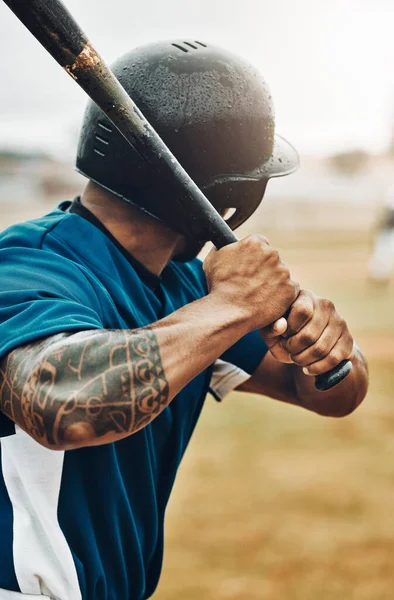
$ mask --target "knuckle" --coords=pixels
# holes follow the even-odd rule
[[[304,302],[299,302],[301,303],[297,303],[294,307],[294,316],[305,321],[306,320],[311,318],[313,313],[313,311],[312,307]]]
[[[327,361],[331,369],[332,368],[334,367],[341,362],[342,358],[339,354],[337,350],[333,350],[327,357]]]
[[[280,288],[284,294],[290,298],[291,298],[293,302],[297,294],[296,293],[296,287],[294,283],[291,279],[290,273],[289,273],[288,269],[283,269],[280,274],[279,281]]]
[[[326,347],[322,344],[316,343],[311,352],[312,356],[315,360],[319,360],[324,358],[326,356],[327,352],[327,351]]]
[[[275,248],[270,247],[269,253],[272,259],[276,261],[274,262],[279,262],[280,258],[278,250],[274,249]]]
[[[290,272],[288,268],[286,266],[282,265],[280,269],[281,278],[285,281],[288,281],[291,286],[293,283],[291,280],[290,276]]]
[[[315,295],[311,290],[307,289],[302,289],[300,293],[300,297],[305,299],[310,302],[312,298],[313,301],[314,300],[316,296]]]
[[[251,248],[260,248],[264,245],[268,244],[268,242],[266,238],[262,235],[257,233],[253,233],[245,237],[241,242],[244,245]]]
[[[326,311],[331,312],[335,311],[335,307],[333,302],[330,300],[326,298],[320,298],[320,304],[322,308]]]
[[[314,337],[312,333],[313,332],[304,332],[300,334],[299,339],[300,344],[304,347],[308,347],[312,345],[315,341]]]
[[[270,246],[269,246],[265,248],[265,260],[272,266],[276,266],[280,263],[280,259],[279,252],[274,248]],[[281,276],[282,274],[282,269],[281,271]]]

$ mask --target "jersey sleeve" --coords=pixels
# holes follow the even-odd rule
[[[221,359],[238,367],[250,375],[255,371],[266,354],[268,349],[259,332],[255,331],[248,334],[242,338],[225,352],[221,357]]]
[[[103,328],[100,306],[93,287],[81,269],[72,261],[48,251],[32,248],[7,248],[0,250],[0,358],[2,358],[15,348],[29,343],[35,340],[68,331],[78,331]],[[4,414],[0,414],[0,438],[13,433],[13,424]]]
[[[224,361],[217,359],[215,362],[210,383],[209,390],[216,400],[220,401],[231,392],[250,378],[250,375],[238,367]]]

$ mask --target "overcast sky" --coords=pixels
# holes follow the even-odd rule
[[[176,38],[205,40],[239,53],[250,60],[259,68],[271,87],[276,107],[278,132],[291,140],[303,152],[328,152],[342,148],[360,147],[380,151],[388,142],[391,122],[394,118],[394,0],[195,0],[191,2],[186,0],[64,0],[66,4],[108,63],[131,47],[154,40]],[[61,154],[66,144],[64,132],[75,131],[85,103],[84,94],[38,44],[4,4],[0,4],[0,140],[32,141],[55,148]]]

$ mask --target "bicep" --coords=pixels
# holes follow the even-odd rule
[[[268,352],[264,357],[257,368],[249,379],[236,388],[237,390],[267,396],[274,399],[293,404],[298,404],[293,374],[294,366],[282,363],[278,361]]]

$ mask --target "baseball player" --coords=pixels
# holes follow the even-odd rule
[[[254,235],[209,254],[203,265],[196,257],[206,240],[195,232],[188,216],[187,202],[156,176],[92,103],[85,113],[78,149],[77,170],[90,180],[78,199],[64,202],[47,216],[10,227],[0,235],[0,559],[0,600],[41,597],[59,600],[142,600],[153,596],[162,566],[164,513],[179,465],[210,389],[219,401],[234,388],[294,404],[324,415],[340,417],[351,413],[361,402],[367,390],[367,365],[347,326],[330,301],[300,287],[264,236]],[[275,134],[273,104],[267,85],[253,67],[231,54],[197,41],[148,45],[125,55],[112,66],[116,75],[180,161],[224,217],[232,209],[228,222],[234,230],[254,212],[263,198],[268,178],[288,174],[297,167],[297,154],[287,142]],[[331,391],[317,392],[312,377],[330,370],[345,358],[353,361],[351,374]]]

